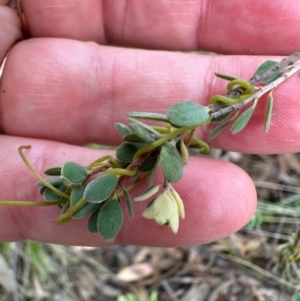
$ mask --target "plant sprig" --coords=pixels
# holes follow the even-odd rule
[[[125,200],[130,216],[134,217],[133,203],[151,199],[142,216],[148,219],[154,219],[159,225],[168,225],[175,234],[179,230],[179,219],[185,217],[184,203],[172,184],[182,178],[184,166],[188,163],[189,152],[188,147],[198,148],[199,153],[206,154],[209,150],[209,145],[195,136],[195,130],[211,123],[216,123],[216,127],[211,131],[209,137],[214,138],[226,127],[232,123],[231,130],[233,134],[240,132],[247,124],[253,115],[257,104],[265,93],[269,93],[264,129],[268,132],[271,122],[273,103],[273,92],[277,87],[300,69],[300,65],[295,64],[300,57],[300,51],[279,62],[267,61],[259,66],[250,80],[244,80],[228,75],[216,73],[219,78],[229,81],[226,94],[212,96],[207,107],[189,100],[184,100],[171,106],[164,115],[150,112],[131,112],[127,114],[129,124],[116,123],[115,128],[123,137],[123,143],[117,148],[116,156],[106,155],[93,161],[87,167],[75,162],[66,162],[62,166],[49,168],[44,173],[50,177],[44,178],[33,168],[24,155],[23,151],[31,146],[19,146],[19,154],[26,165],[39,181],[37,185],[44,200],[43,202],[0,201],[0,206],[41,206],[58,205],[61,212],[56,221],[57,225],[87,216],[89,216],[87,228],[90,233],[98,232],[104,240],[110,241],[115,238],[122,226],[124,213],[121,204],[121,199]],[[133,198],[131,192],[141,185],[147,185],[146,191],[140,196]],[[165,180],[158,184],[154,184],[156,175],[160,167]],[[156,125],[150,125],[142,120],[154,121]]]

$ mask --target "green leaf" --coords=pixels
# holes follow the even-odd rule
[[[167,112],[167,116],[171,124],[175,127],[180,127],[198,125],[204,125],[209,121],[210,117],[209,112],[209,108],[201,105],[197,103],[190,101],[182,101],[170,107]]]
[[[237,79],[237,78],[232,76],[220,73],[215,72],[215,75],[220,78],[226,80],[231,81]]]
[[[259,74],[264,72],[272,67],[278,63],[278,62],[272,60],[268,60],[262,63],[262,64],[258,66],[255,72],[255,74]]]
[[[267,110],[265,118],[264,127],[265,132],[268,132],[269,130],[270,125],[271,121],[273,106],[273,97],[271,92],[268,97]]]
[[[136,152],[140,149],[146,145],[147,144],[141,143],[133,143],[125,142],[118,147],[116,152],[116,156],[119,161],[126,163],[131,163]]]
[[[70,195],[70,205],[73,206],[77,204],[82,198],[84,193],[84,187],[82,185],[78,185],[74,187]]]
[[[95,210],[99,208],[100,205],[97,203],[85,203],[79,210],[75,212],[72,216],[73,219],[78,219],[83,217],[94,212]]]
[[[126,142],[133,143],[144,143],[144,140],[143,140],[135,134],[134,133],[131,133],[124,135],[123,138]]]
[[[230,116],[232,112],[228,112],[230,113],[227,113],[216,118],[213,118],[211,121],[211,123],[218,123],[225,120],[228,116],[229,118],[229,114]]]
[[[158,159],[158,158],[157,154],[153,155],[150,154],[141,164],[139,167],[139,170],[142,172],[148,172],[152,170],[155,166]]]
[[[153,169],[151,170],[147,183],[148,188],[153,186],[153,184],[155,179],[156,173],[159,165],[160,159],[159,161],[157,158],[156,163]]]
[[[146,129],[142,126],[138,124],[134,123],[130,123],[129,126],[129,127],[132,131],[135,134],[141,139],[142,139],[143,142],[148,143],[153,143],[155,140],[152,133],[151,133]]]
[[[180,154],[179,153],[175,145],[170,142],[166,142],[162,147],[161,149],[160,158],[160,163],[165,179],[170,182],[176,182],[182,177],[183,171],[183,165]]]
[[[278,62],[270,60],[267,60],[259,66],[255,72],[255,74],[259,74],[264,72],[271,68],[278,63]],[[262,80],[263,83],[268,84],[270,83],[282,75],[283,73],[284,72],[280,71],[275,73],[274,74],[266,79]]]
[[[132,218],[134,217],[133,206],[132,200],[130,195],[127,190],[123,187],[123,191],[124,197],[125,198],[129,213],[130,217]]]
[[[210,131],[209,135],[209,139],[212,139],[216,137],[226,126],[232,122],[232,119],[228,120],[227,120],[217,126]]]
[[[246,126],[250,119],[254,111],[254,107],[249,107],[251,108],[246,109],[234,122],[231,129],[231,133],[234,134],[238,133],[239,132]]]
[[[115,127],[118,132],[123,136],[127,134],[131,133],[131,131],[127,125],[120,123],[115,123]]]
[[[61,177],[54,177],[50,178],[44,180],[53,186],[57,187],[58,186],[65,183],[65,179]],[[40,181],[36,183],[37,186],[42,187],[46,187],[42,181]]]
[[[118,177],[114,174],[104,174],[106,175],[102,175],[88,183],[88,184],[85,189],[84,196],[87,202],[92,203],[99,203],[104,201],[108,199],[115,189],[117,185],[118,181]]]
[[[86,168],[85,167],[74,162],[66,162],[62,167],[62,177],[63,177],[69,182],[73,184],[79,184],[86,180],[88,173]]]
[[[70,206],[70,199],[66,202],[65,202],[61,208],[61,214],[64,214]]]
[[[88,232],[91,233],[97,233],[98,231],[97,223],[99,212],[100,214],[100,209],[95,211],[94,211],[90,217],[88,221]]]
[[[139,126],[145,130],[146,131],[152,134],[155,139],[161,138],[161,134],[159,132],[149,125],[145,124],[145,123],[138,120],[134,118],[129,117],[130,124],[135,124]],[[136,134],[138,134],[137,132]]]
[[[60,176],[61,174],[61,167],[54,167],[50,168],[44,171],[46,172],[43,172],[47,175],[54,176]]]
[[[46,187],[43,192],[43,198],[47,201],[51,202],[55,202],[61,199],[63,197],[52,190],[50,188]],[[56,188],[63,192],[65,192],[67,187],[63,184],[56,186]]]
[[[119,231],[122,225],[123,219],[123,214],[122,207],[118,199],[112,199],[107,201],[106,201],[102,207],[101,207],[97,222],[98,228],[99,233],[104,240],[108,241],[112,241],[115,237]]]
[[[142,119],[158,121],[165,122],[170,122],[165,114],[154,113],[140,112],[129,112],[128,114],[127,112],[127,116],[131,118],[135,118]]]

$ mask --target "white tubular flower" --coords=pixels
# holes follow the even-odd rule
[[[178,232],[179,224],[179,216],[183,218],[185,215],[183,202],[178,194],[169,183],[164,192],[154,199],[148,206],[143,213],[142,216],[148,219],[154,219],[158,224],[162,225],[166,225],[170,227],[172,231],[176,234]]]

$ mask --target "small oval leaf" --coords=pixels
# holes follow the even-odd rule
[[[58,194],[49,188],[47,187],[46,186],[42,194],[44,199],[47,201],[51,202],[55,202],[61,199],[62,197],[62,196]],[[56,187],[56,188],[63,192],[65,192],[67,187],[63,184],[60,185]]]
[[[249,107],[251,108],[246,109],[234,122],[231,129],[231,133],[234,134],[238,133],[239,132],[246,126],[250,119],[254,111],[254,107]]]
[[[269,130],[270,125],[271,121],[273,106],[273,97],[271,92],[268,97],[267,110],[265,118],[264,128],[265,132],[268,132]]]
[[[209,139],[212,139],[216,137],[226,126],[232,122],[232,119],[228,120],[227,120],[217,126],[210,131],[209,135]]]
[[[167,116],[170,122],[173,126],[178,127],[198,125],[203,125],[207,123],[210,119],[209,108],[192,101],[182,101],[170,107],[167,112]]]
[[[44,171],[46,172],[43,172],[47,175],[54,176],[60,176],[61,174],[61,167],[54,167],[50,168]]]
[[[133,218],[134,216],[133,205],[131,197],[127,190],[123,187],[123,191],[124,197],[126,201],[127,206],[129,213],[130,217]]]
[[[166,115],[164,114],[155,113],[139,112],[131,112],[127,113],[127,116],[131,118],[145,119],[150,120],[154,120],[164,122],[168,122],[168,119]]]
[[[158,156],[156,155],[149,155],[141,164],[139,167],[139,170],[142,172],[148,172],[152,170],[155,166],[158,159]]]
[[[182,177],[183,171],[183,165],[181,157],[175,145],[174,146],[171,142],[167,142],[162,146],[160,156],[160,163],[165,179],[170,182],[176,182]]]
[[[114,174],[104,174],[106,175],[102,175],[88,183],[88,184],[85,189],[84,196],[87,202],[92,203],[99,203],[104,201],[108,199],[113,192],[117,185],[118,181],[118,177]]]
[[[70,205],[73,206],[77,204],[82,198],[84,193],[84,187],[82,185],[78,185],[74,187],[70,195]]]
[[[97,223],[99,212],[100,214],[100,209],[95,211],[94,211],[90,217],[88,221],[88,232],[91,233],[97,233],[98,231]]]
[[[101,208],[98,217],[97,224],[99,233],[104,240],[108,241],[112,241],[115,237],[119,231],[122,225],[123,219],[123,214],[122,207],[118,199],[112,199],[107,201],[106,201]]]
[[[151,133],[145,128],[140,124],[135,123],[131,123],[130,122],[129,127],[135,135],[136,134],[143,142],[148,143],[153,143],[155,140],[152,133]]]
[[[115,123],[115,127],[118,132],[123,136],[127,134],[131,133],[131,131],[127,125],[120,123]]]
[[[228,118],[230,114],[231,115],[232,112],[228,112],[230,113],[227,113],[216,118],[213,118],[211,121],[211,123],[218,123],[223,121]]]
[[[132,143],[144,143],[144,140],[143,140],[135,134],[134,133],[130,133],[123,136],[124,141]]]
[[[119,161],[126,163],[131,163],[133,159],[136,152],[140,149],[146,145],[147,144],[141,143],[133,143],[125,142],[118,147],[116,152],[116,156]]]
[[[97,203],[85,203],[82,207],[75,212],[72,216],[73,219],[78,219],[83,217],[94,212],[95,210],[99,208],[100,205]]]
[[[70,206],[70,200],[66,201],[60,208],[61,208],[61,214],[60,212],[61,215],[65,213],[68,209]]]
[[[155,178],[157,170],[159,165],[159,161],[161,160],[157,159],[156,162],[155,166],[154,167],[150,172],[150,174],[147,182],[147,186],[149,189],[152,185],[153,187],[153,185]]]
[[[259,74],[258,75],[270,69],[274,66],[278,64],[278,62],[270,60],[267,60],[259,66],[255,72],[255,74]],[[270,83],[282,75],[284,73],[281,71],[273,73],[271,76],[270,76],[266,78],[261,80],[261,82],[266,83],[264,84],[268,84]]]
[[[232,81],[238,78],[232,76],[216,72],[215,71],[215,75],[220,78],[225,80]]]
[[[61,174],[67,181],[73,184],[79,184],[86,180],[87,176],[88,175],[87,170],[85,167],[74,162],[66,162],[62,167]]]

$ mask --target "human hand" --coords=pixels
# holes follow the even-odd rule
[[[58,166],[71,160],[85,165],[108,152],[80,147],[89,142],[112,145],[120,144],[121,138],[114,129],[114,122],[126,122],[126,111],[150,111],[164,113],[169,106],[183,99],[190,99],[206,105],[211,95],[225,93],[225,84],[214,77],[214,71],[234,75],[241,78],[250,78],[258,65],[272,55],[288,55],[300,48],[298,1],[273,1],[271,5],[266,2],[240,1],[139,1],[101,0],[72,1],[62,6],[61,1],[53,0],[43,1],[23,0],[23,6],[32,38],[20,42],[14,46],[9,54],[1,80],[0,115],[1,119],[0,168],[1,200],[41,200],[35,184],[35,180],[19,157],[17,150],[20,145],[33,145],[26,155],[32,164],[40,172],[51,166]],[[214,159],[192,157],[184,170],[184,176],[175,186],[185,203],[186,217],[180,221],[179,231],[175,236],[168,227],[159,226],[152,220],[147,220],[140,216],[147,203],[136,203],[134,220],[126,214],[123,227],[113,243],[160,246],[180,246],[204,243],[224,237],[238,230],[252,217],[256,204],[256,190],[249,176],[235,165]],[[210,142],[211,146],[224,149],[252,153],[274,153],[295,152],[300,150],[299,91],[299,78],[293,77],[277,89],[274,94],[275,102],[271,127],[267,135],[263,132],[264,102],[259,103],[254,116],[241,134],[232,135],[226,130]],[[85,219],[57,226],[54,222],[60,211],[57,207],[46,208],[0,207],[0,241],[11,241],[27,239],[63,244],[103,246],[109,244],[94,234],[87,234]],[[21,36],[21,24],[19,18],[8,6],[8,0],[2,0],[0,10],[0,59],[4,58],[6,52]],[[173,52],[167,50],[194,50],[198,49],[221,52],[232,56],[220,56]],[[209,128],[198,132],[199,137],[206,139]],[[107,45],[122,45],[131,48],[115,48]]]

